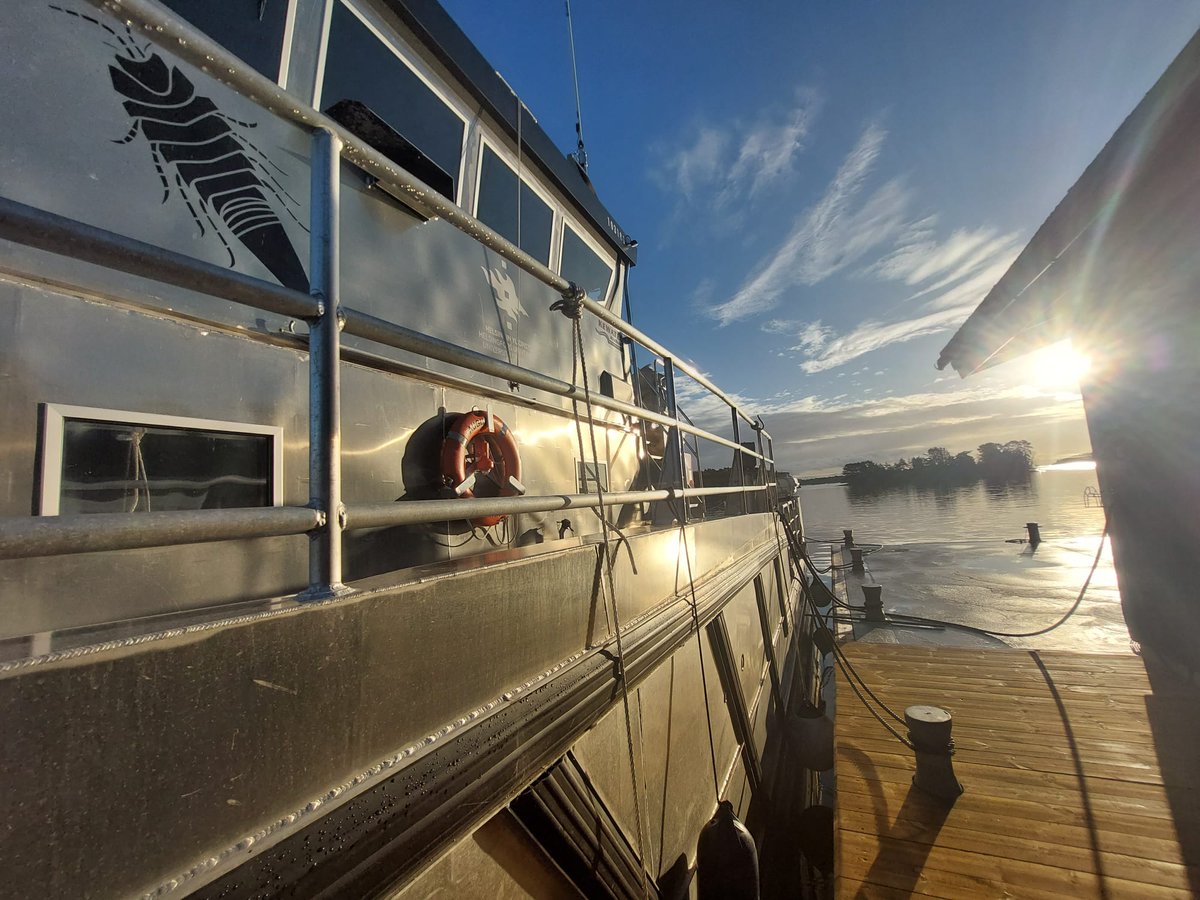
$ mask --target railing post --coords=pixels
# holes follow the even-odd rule
[[[322,599],[345,591],[342,581],[342,532],[346,517],[341,497],[340,420],[340,288],[339,265],[341,139],[330,130],[318,129],[313,133],[311,158],[310,237],[311,293],[323,302],[322,314],[310,324],[310,453],[310,505],[325,515],[323,525],[312,533],[309,558],[309,587],[304,599]]]
[[[776,483],[775,488],[769,488],[767,492],[767,497],[768,509],[775,509],[777,505],[778,492],[777,475],[777,467],[775,463],[773,447],[773,440],[770,436],[766,436],[766,455],[769,459],[770,475],[768,479],[768,483]],[[764,468],[769,464],[764,460]]]
[[[737,408],[731,408],[732,418],[733,439],[738,448],[735,453],[733,468],[736,472],[737,480],[737,486],[745,488],[745,481],[743,463],[743,450],[740,438],[740,419]],[[744,489],[740,495],[740,511],[744,514],[748,508],[748,501]]]
[[[686,471],[682,432],[679,426],[679,417],[675,381],[675,368],[671,357],[663,357],[667,408],[667,414],[675,423],[670,429],[668,440],[668,451],[673,445],[674,449],[671,459],[672,468],[678,473],[678,478],[672,477],[673,487],[677,484],[680,489],[686,488]],[[687,524],[687,498],[683,496],[678,513],[679,525]]]

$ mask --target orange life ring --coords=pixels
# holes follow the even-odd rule
[[[441,473],[445,484],[464,497],[507,497],[520,495],[521,464],[515,437],[499,417],[475,411],[460,415],[447,432],[441,451]],[[470,519],[472,525],[489,526],[497,524],[507,516],[500,514]],[[489,489],[483,492],[476,491],[481,485]]]

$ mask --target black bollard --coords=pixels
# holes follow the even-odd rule
[[[854,546],[853,531],[852,529],[843,529],[844,541],[844,546],[849,548]]]
[[[759,876],[757,852],[752,836],[734,814],[733,807],[729,801],[722,799],[714,816],[700,831],[697,849],[697,895],[700,900],[759,900]]]
[[[858,547],[852,547],[850,551],[852,560],[852,570],[854,573],[865,574],[864,557],[864,552],[862,548]]]
[[[861,585],[864,596],[864,605],[866,620],[872,622],[887,622],[883,608],[881,598],[882,585],[877,584]]]
[[[953,801],[963,792],[963,788],[956,778],[952,764],[954,745],[952,738],[952,716],[948,711],[938,707],[925,705],[914,705],[905,709],[905,720],[909,728],[909,737],[915,752],[917,769],[913,779],[914,785],[923,791],[942,800]]]
[[[1042,541],[1040,534],[1039,524],[1035,522],[1028,522],[1026,526],[1029,538],[1029,544],[1035,549]]]

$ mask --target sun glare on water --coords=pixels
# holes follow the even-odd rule
[[[1045,387],[1078,390],[1081,379],[1090,371],[1092,364],[1089,358],[1073,349],[1069,341],[1062,341],[1038,351],[1030,357],[1028,370],[1034,382]]]

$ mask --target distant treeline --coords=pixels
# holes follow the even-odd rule
[[[980,446],[974,456],[969,450],[953,454],[943,447],[930,447],[926,456],[915,456],[908,460],[902,459],[892,464],[863,461],[848,463],[843,467],[842,479],[852,486],[869,487],[890,485],[923,484],[929,485],[969,483],[979,479],[1003,481],[1026,479],[1033,470],[1033,447],[1028,441],[1018,440],[1003,444],[987,443]]]

